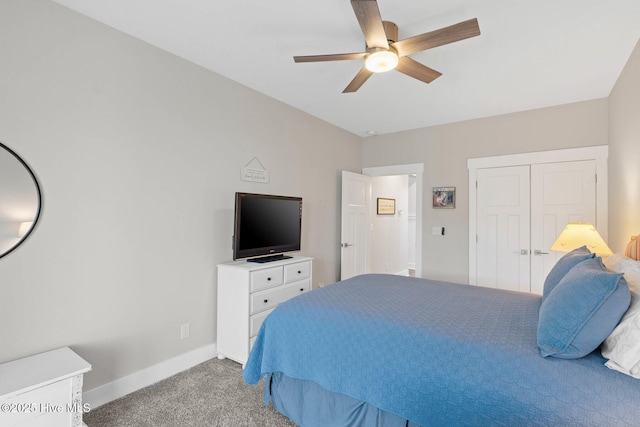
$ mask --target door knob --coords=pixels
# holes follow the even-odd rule
[[[528,255],[529,253],[530,252],[526,249],[521,249],[520,251],[520,255]]]
[[[534,255],[537,256],[548,254],[548,252],[543,252],[540,250],[534,250]]]
[[[354,244],[346,243],[342,243],[341,246],[342,248],[346,248],[352,246],[354,246]]]

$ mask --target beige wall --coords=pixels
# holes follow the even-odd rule
[[[0,8],[0,140],[17,152],[32,167],[42,187],[44,203],[40,222],[28,241],[0,262],[0,362],[69,345],[94,366],[85,379],[85,391],[216,341],[216,264],[231,260],[234,191],[245,191],[302,196],[304,200],[302,253],[314,257],[314,285],[334,282],[339,276],[339,170],[361,170],[361,142],[360,138],[224,78],[45,0],[2,0]],[[270,173],[270,184],[241,182],[239,169],[256,155]],[[191,322],[191,338],[179,341],[180,324]]]
[[[608,99],[595,100],[421,129],[367,138],[363,141],[363,167],[370,167],[424,162],[423,227],[423,246],[422,265],[423,277],[468,283],[468,180],[467,159],[479,157],[599,145],[607,144],[608,128]],[[456,186],[456,208],[452,210],[431,209],[431,187]],[[445,237],[430,235],[431,226],[446,227]]]
[[[622,252],[631,235],[640,235],[640,41],[633,52],[609,97],[609,242],[613,252]]]

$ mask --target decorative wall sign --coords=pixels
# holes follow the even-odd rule
[[[242,167],[241,175],[241,179],[244,181],[264,183],[269,183],[269,172],[263,165],[257,157],[253,157],[247,164]]]
[[[396,200],[387,198],[377,198],[377,215],[395,215],[395,204]]]
[[[451,209],[455,208],[455,187],[433,187],[433,200],[432,204],[433,208],[440,208]]]

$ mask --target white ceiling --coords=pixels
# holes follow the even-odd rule
[[[381,134],[608,96],[640,35],[640,0],[406,0],[377,0],[382,18],[397,24],[402,39],[477,17],[481,32],[480,36],[412,55],[414,59],[444,74],[429,85],[395,71],[373,75],[357,93],[341,93],[363,65],[362,60],[295,64],[292,56],[360,52],[364,49],[363,37],[349,0],[302,1],[292,0],[53,0],[63,5],[358,135],[365,136],[372,131]]]

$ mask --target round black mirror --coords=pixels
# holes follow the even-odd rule
[[[0,258],[15,250],[30,234],[34,228],[39,217],[41,204],[41,191],[35,176],[26,163],[13,151],[0,142]]]

